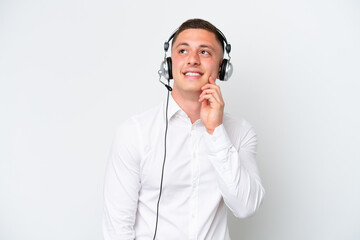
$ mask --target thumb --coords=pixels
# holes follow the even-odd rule
[[[215,80],[211,75],[209,78],[209,83],[211,84],[215,84]]]

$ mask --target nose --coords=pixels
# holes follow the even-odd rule
[[[200,65],[200,58],[197,52],[195,51],[191,51],[191,52],[188,56],[188,65]]]

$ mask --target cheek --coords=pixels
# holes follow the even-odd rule
[[[172,68],[173,70],[177,70],[181,69],[181,61],[179,61],[179,59],[175,57],[172,57]]]
[[[219,73],[220,67],[220,66],[222,66],[217,63],[212,63],[208,65],[208,69],[209,69],[212,75],[216,74],[215,75]]]

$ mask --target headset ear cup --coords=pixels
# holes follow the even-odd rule
[[[172,62],[171,57],[167,57],[166,59],[167,65],[169,79],[167,80],[173,79],[172,68]]]
[[[219,80],[222,80],[223,82],[225,75],[228,62],[228,60],[227,59],[223,59],[220,69],[219,74]]]

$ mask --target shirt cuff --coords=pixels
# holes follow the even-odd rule
[[[205,141],[208,148],[210,154],[216,154],[230,148],[232,144],[227,134],[223,124],[222,124],[215,128],[215,129],[212,135],[207,132],[205,134]]]

